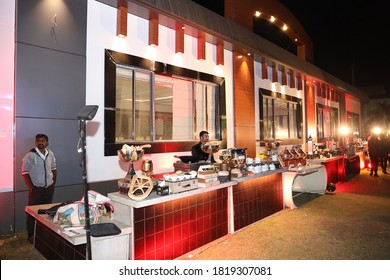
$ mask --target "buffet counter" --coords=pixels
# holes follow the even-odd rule
[[[307,159],[307,163],[310,165],[324,165],[326,169],[327,179],[327,184],[341,182],[346,181],[345,168],[345,156],[334,156],[336,157],[325,158],[327,157],[312,159]]]
[[[128,195],[117,192],[107,194],[114,208],[111,219],[106,219],[102,222],[115,223],[122,231],[119,235],[100,237],[91,237],[91,243],[92,259],[172,260],[204,245],[236,231],[262,219],[283,210],[285,206],[293,208],[294,204],[292,194],[293,190],[300,186],[317,186],[317,192],[322,186],[322,181],[311,177],[320,175],[320,178],[327,178],[322,166],[312,166],[300,170],[281,168],[239,178],[212,186],[198,188],[178,193],[159,195],[154,190],[149,196],[142,200],[131,199]],[[39,251],[48,259],[86,259],[86,235],[84,229],[66,230],[59,225],[53,223],[52,218],[46,214],[38,214],[38,209],[48,209],[55,204],[27,206],[24,211],[36,219],[34,246]],[[306,188],[299,191],[310,191]],[[301,177],[307,178],[302,181]]]
[[[351,156],[345,159],[345,177],[346,181],[348,181],[356,176],[360,174],[361,166],[361,162],[363,162],[365,161],[360,159],[363,158],[363,152],[356,153],[356,155],[352,156]]]
[[[65,229],[60,225],[53,222],[53,218],[46,214],[38,214],[38,209],[47,209],[59,203],[52,204],[25,206],[25,212],[35,218],[35,225],[34,246],[46,259],[53,260],[86,260],[86,232],[84,228],[78,227],[71,229]],[[91,256],[93,260],[124,260],[129,259],[128,251],[132,231],[131,227],[115,220],[103,217],[103,223],[113,223],[121,229],[121,233],[117,235],[106,236],[102,237],[91,237]]]
[[[116,192],[107,194],[111,200],[115,210],[113,214],[114,219],[131,227],[134,233],[131,238],[131,243],[129,255],[132,260],[167,260],[174,259],[237,230],[277,212],[283,210],[283,194],[282,173],[287,170],[282,168],[236,179],[220,184],[178,193],[160,196],[153,192],[146,198],[140,201],[131,200],[127,195]]]
[[[327,181],[327,175],[325,166],[321,165],[311,165],[307,166],[303,166],[298,168],[289,168],[288,171],[283,173],[283,184],[284,206],[293,209],[298,208],[295,204],[293,199],[294,197],[293,192],[300,193],[313,193],[324,194],[326,189]]]

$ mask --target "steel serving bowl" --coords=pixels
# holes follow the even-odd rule
[[[140,159],[144,154],[144,148],[148,148],[152,146],[150,145],[134,146],[132,145],[130,146],[126,144],[125,143],[122,147],[122,149],[117,151],[119,159],[124,162],[134,162]]]
[[[206,144],[202,144],[201,147],[202,151],[208,154],[212,154],[218,152],[220,148],[220,145],[217,143],[204,143]]]

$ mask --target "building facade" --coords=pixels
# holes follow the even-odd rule
[[[27,203],[28,190],[21,175],[21,162],[25,153],[33,147],[35,133],[46,133],[49,137],[50,147],[57,157],[58,175],[54,201],[79,200],[83,195],[83,182],[79,151],[79,124],[76,116],[85,105],[99,105],[95,118],[87,123],[87,170],[89,187],[104,194],[117,191],[117,180],[125,176],[128,166],[118,160],[116,151],[124,144],[142,145],[149,144],[144,157],[152,160],[155,173],[171,172],[177,155],[188,155],[191,146],[197,142],[199,130],[209,130],[212,139],[221,143],[223,148],[238,147],[248,149],[248,155],[254,157],[260,152],[265,142],[281,140],[282,146],[297,145],[305,146],[309,135],[319,142],[332,138],[339,141],[338,127],[349,125],[358,134],[362,129],[362,106],[366,97],[358,90],[311,64],[310,41],[303,37],[305,44],[297,45],[298,55],[291,54],[252,32],[250,22],[261,1],[247,1],[241,10],[236,7],[235,1],[225,1],[225,17],[220,16],[188,0],[163,1],[77,0],[16,0],[1,4],[3,33],[0,43],[3,68],[1,95],[1,142],[6,148],[0,159],[1,168],[0,195],[1,206],[0,233],[18,232],[25,228],[24,207]],[[267,11],[293,18],[287,11],[278,5],[272,6],[270,1],[265,1]],[[289,36],[304,35],[296,21],[297,31]]]

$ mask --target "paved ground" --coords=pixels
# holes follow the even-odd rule
[[[296,203],[300,207],[294,210],[286,209],[270,217],[185,255],[179,259],[206,260],[337,260],[390,260],[390,175],[385,175],[379,172],[379,178],[369,176],[369,171],[363,170],[360,175],[345,183],[338,183],[335,193],[318,196],[309,196]],[[0,260],[34,260],[45,259],[26,240],[26,233],[22,232],[11,236],[0,236]]]
[[[293,210],[287,209],[213,243],[185,255],[180,259],[213,260],[348,260],[390,260],[390,174],[386,175],[379,172],[380,177],[370,177],[368,170],[363,170],[360,175],[347,182],[337,184],[335,193],[319,196],[303,204],[297,209]]]

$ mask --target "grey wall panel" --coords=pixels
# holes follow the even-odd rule
[[[22,44],[17,44],[16,81],[16,116],[40,117],[45,118],[75,118],[78,112],[85,106],[86,74],[86,61],[85,57],[50,50]]]
[[[23,230],[26,230],[26,214],[24,209],[28,202],[28,191],[26,190],[27,191],[15,192],[15,223],[14,228],[15,226],[15,232],[19,232]]]
[[[78,200],[83,192],[82,177],[82,172],[80,164],[81,156],[77,151],[77,145],[79,137],[77,115],[85,105],[86,56],[87,20],[87,0],[16,0],[16,50],[15,113],[16,117],[15,150],[15,192],[0,194],[1,201],[6,201],[0,205],[0,230],[3,234],[9,230],[10,224],[15,223],[14,227],[15,231],[25,230],[25,215],[24,208],[27,203],[28,195],[28,190],[21,175],[21,164],[22,158],[35,144],[34,136],[38,133],[46,133],[49,137],[49,148],[53,150],[57,158],[58,178],[54,201]],[[15,209],[15,213],[10,214],[9,209]]]
[[[57,161],[57,186],[78,184],[82,182],[82,170],[80,165],[81,155],[77,151],[77,146],[79,137],[78,124],[78,120],[67,120],[24,118],[16,118],[16,145],[15,188],[17,191],[22,190],[27,190],[27,186],[25,184],[21,175],[21,170],[22,158],[29,150],[35,146],[35,135],[38,133],[43,133],[48,135],[49,139],[49,147],[55,154]]]
[[[107,196],[108,193],[114,192],[118,192],[119,189],[117,180],[112,180],[110,181],[98,182],[90,184],[89,183],[89,188],[90,190],[94,190],[102,194],[103,195]]]
[[[15,229],[14,222],[14,193],[12,192],[7,192],[3,193],[0,193],[0,202],[1,200],[0,207],[0,234],[8,234],[12,233]]]
[[[17,0],[17,41],[29,44],[62,51],[82,55],[86,53],[87,15],[87,0]]]

